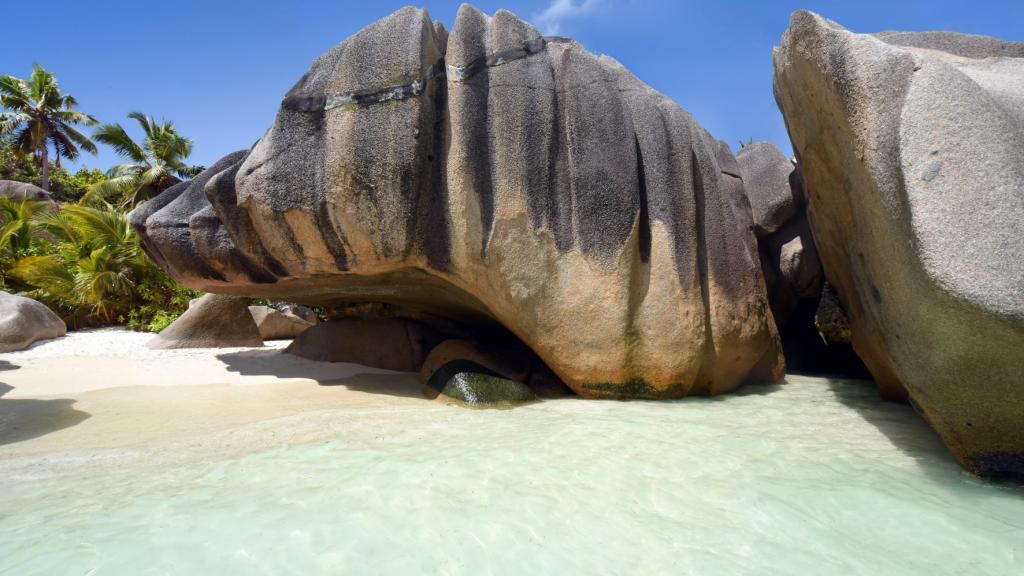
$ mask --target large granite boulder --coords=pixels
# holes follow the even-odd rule
[[[803,171],[811,225],[826,275],[849,318],[852,343],[886,396],[907,394],[966,468],[982,475],[1024,478],[1024,193],[1024,44],[950,33],[885,33],[875,36],[855,34],[813,13],[796,12],[775,54],[775,92]]]
[[[191,302],[188,310],[147,343],[148,348],[156,349],[243,347],[263,347],[263,339],[244,298],[214,294],[207,294]]]
[[[33,299],[0,291],[0,352],[11,352],[25,349],[36,341],[61,337],[66,334],[66,326],[62,319],[45,305]]]
[[[230,155],[193,180],[176,186],[135,210],[130,218],[151,258],[184,284],[204,290],[330,306],[353,302],[384,302],[477,326],[501,325],[533,349],[570,388],[585,396],[658,398],[726,392],[748,379],[777,379],[784,368],[766,297],[749,210],[735,157],[676,104],[641,82],[611,57],[593,55],[571,39],[541,37],[536,29],[504,10],[491,17],[463,4],[449,35],[422,10],[407,7],[365,28],[319,58],[286,96],[270,130],[249,150]]]
[[[0,180],[0,198],[9,198],[15,201],[34,200],[53,202],[53,196],[48,192],[39,187],[29,183],[9,180]]]

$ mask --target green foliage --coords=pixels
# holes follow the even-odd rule
[[[137,144],[118,123],[99,126],[93,138],[109,146],[128,161],[106,172],[82,167],[72,174],[60,166],[61,158],[75,160],[82,151],[96,153],[94,141],[76,130],[74,125],[96,126],[96,118],[79,112],[74,98],[61,92],[53,75],[37,65],[27,81],[10,76],[0,76],[0,135],[0,179],[28,182],[47,190],[61,203],[0,199],[0,289],[20,293],[38,299],[63,316],[70,327],[122,324],[138,330],[159,331],[179,316],[198,293],[179,285],[147,258],[129,224],[126,213],[137,203],[203,170],[185,163],[193,143],[176,132],[171,122],[156,120],[136,112],[128,115],[140,125],[145,137]]]
[[[91,126],[97,123],[95,118],[76,110],[77,102],[73,97],[62,93],[53,74],[36,64],[27,80],[8,75],[0,76],[0,106],[9,111],[0,113],[0,135],[7,136],[14,150],[20,155],[31,156],[40,170],[41,176],[40,186],[45,190],[49,189],[49,149],[53,147],[55,164],[59,167],[61,158],[76,159],[81,150],[96,154],[96,146],[89,137],[77,131],[74,126],[80,125]]]
[[[101,170],[83,167],[72,173],[50,161],[50,192],[56,200],[63,202],[77,202],[83,198],[92,187],[106,179],[105,175]],[[41,186],[41,175],[38,168],[30,158],[19,154],[5,141],[0,140],[0,180],[11,180],[30,183],[37,186]]]
[[[73,174],[61,168],[51,172],[51,192],[56,200],[63,202],[79,202],[88,194],[89,190],[106,180],[106,175],[101,170],[81,167]]]
[[[746,142],[742,141],[739,141],[739,149],[743,150],[742,149],[753,144],[753,140],[751,136]]]
[[[5,281],[31,297],[38,299],[60,313],[70,325],[77,327],[121,323],[137,329],[151,329],[165,325],[184,310],[195,293],[180,286],[148,260],[130,226],[125,212],[108,205],[98,206],[66,205],[57,210],[50,203],[25,201],[17,204],[0,198],[0,242],[0,273]]]
[[[192,141],[180,135],[171,122],[157,120],[138,112],[132,112],[128,116],[139,124],[144,136],[141,142],[134,141],[120,124],[104,124],[97,129],[94,135],[96,140],[111,147],[128,162],[109,169],[106,179],[93,187],[90,194],[108,201],[117,201],[122,208],[131,208],[139,202],[150,198],[179,182],[191,178],[200,171],[202,167],[190,166],[185,162],[192,150]]]
[[[18,201],[7,198],[0,198],[0,290],[16,290],[26,287],[10,274],[10,270],[19,259],[39,255],[42,248],[36,240],[34,220],[46,211],[53,210],[52,203],[32,200]]]

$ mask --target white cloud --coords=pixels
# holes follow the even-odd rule
[[[568,21],[591,14],[603,4],[603,0],[553,0],[547,8],[535,15],[534,22],[544,35],[556,35],[560,33],[563,25]]]

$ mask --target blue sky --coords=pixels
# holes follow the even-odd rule
[[[33,63],[39,63],[56,73],[63,89],[77,97],[83,110],[105,122],[124,121],[126,113],[136,110],[174,121],[181,132],[196,142],[192,162],[209,165],[224,154],[250,146],[270,124],[282,96],[320,54],[364,26],[408,3],[399,1],[302,1],[287,7],[273,1],[70,1],[52,0],[43,4],[15,1],[3,7],[4,41],[0,53],[0,73],[26,77]],[[788,152],[791,148],[771,90],[771,48],[778,42],[793,9],[812,9],[857,32],[946,29],[1024,41],[1024,0],[837,1],[587,0],[481,0],[475,5],[489,14],[503,7],[538,25],[544,31],[574,37],[595,53],[609,54],[624,63],[634,74],[687,109],[716,136],[735,146],[740,139],[770,140]],[[419,3],[450,28],[460,2],[430,1]],[[98,157],[86,156],[78,163],[105,169],[118,161],[111,151],[102,148]]]

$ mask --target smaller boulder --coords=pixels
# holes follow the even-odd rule
[[[263,343],[259,330],[248,308],[246,298],[214,294],[207,294],[193,301],[186,312],[147,343],[148,348],[156,349],[244,347],[262,347]]]
[[[248,306],[261,336],[265,340],[274,340],[293,339],[306,330],[318,323],[315,315],[308,308],[298,307],[291,309],[279,309],[269,306]],[[311,313],[301,315],[292,310],[306,310]]]
[[[66,326],[59,316],[43,304],[33,299],[0,291],[0,352],[11,352],[25,349],[36,341],[61,337],[66,334]]]
[[[802,190],[799,174],[791,161],[783,155],[781,151],[769,142],[758,142],[743,147],[736,156],[746,193],[750,204],[756,237],[761,238],[777,231],[796,215],[802,203]]]
[[[384,369],[408,372],[416,372],[420,370],[429,352],[442,339],[433,329],[421,323],[400,318],[341,318],[318,324],[304,331],[287,347],[286,352],[308,359],[330,362],[349,362]]]
[[[52,202],[53,198],[51,194],[39,187],[29,183],[9,180],[0,180],[0,197],[5,197],[16,201],[33,200],[48,201]]]
[[[526,351],[487,346],[473,340],[452,339],[442,342],[432,349],[422,366],[419,376],[422,384],[440,390],[455,373],[466,371],[492,374],[522,383],[526,381],[530,365],[530,358]]]

